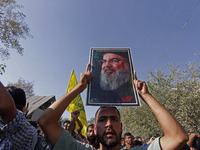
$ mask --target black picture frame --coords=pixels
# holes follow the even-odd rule
[[[93,78],[87,88],[87,96],[86,105],[97,106],[140,106],[140,101],[139,96],[135,89],[133,82],[132,82],[134,78],[133,67],[131,52],[130,48],[91,48],[90,53],[90,71],[92,72]],[[105,70],[101,68],[106,68]],[[102,77],[106,77],[106,79],[104,78]]]

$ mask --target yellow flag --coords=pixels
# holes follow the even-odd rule
[[[76,110],[79,110],[80,112],[79,120],[80,120],[83,126],[83,129],[81,130],[81,134],[86,137],[86,133],[87,127],[88,126],[86,116],[84,107],[80,94],[68,105],[69,106],[65,109],[70,112],[70,113]],[[77,84],[77,81],[74,70],[73,68],[72,72],[68,86],[67,91],[67,93],[73,89]],[[76,128],[78,128],[77,122],[76,124]]]

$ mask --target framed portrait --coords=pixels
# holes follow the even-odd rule
[[[140,106],[140,102],[138,94],[135,89],[133,82],[132,82],[134,78],[133,69],[133,65],[130,48],[91,48],[90,55],[90,66],[91,64],[90,71],[91,71],[93,75],[93,79],[92,80],[88,86],[87,91],[87,98],[86,105],[103,106],[101,105],[110,106],[108,105],[115,106]]]

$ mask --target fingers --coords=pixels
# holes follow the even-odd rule
[[[139,90],[137,89],[138,85],[137,87],[138,80],[134,79],[133,82],[135,86],[136,90]]]
[[[87,79],[87,83],[91,83],[90,82],[92,79],[92,74],[89,70],[90,64],[88,63],[86,68],[85,73]]]
[[[88,83],[90,83],[90,81],[91,81],[93,77],[91,72],[89,72],[88,77]]]
[[[138,90],[142,89],[145,83],[146,82],[138,80],[135,69],[134,72],[134,83],[136,90]]]
[[[71,117],[75,119],[79,119],[78,118],[80,114],[80,111],[78,110],[76,110],[71,113]]]
[[[138,79],[138,89],[141,90],[142,90],[145,84],[145,82],[143,81],[139,81]]]
[[[90,64],[88,63],[86,67],[85,73],[86,72],[90,71],[89,70]]]
[[[137,83],[138,79],[137,78],[136,71],[134,69],[134,78],[133,82],[135,86],[136,87],[137,87]]]
[[[134,79],[137,80],[137,77],[135,69],[134,72]]]
[[[71,113],[77,114],[81,112],[78,110],[76,110]]]
[[[92,74],[89,70],[90,63],[89,65],[88,63],[86,69],[84,73],[80,73],[80,77],[79,81],[80,85],[83,85],[83,89],[82,89],[83,91],[86,87],[88,83],[89,84],[92,79]]]
[[[134,80],[134,84],[137,91],[138,91],[142,90],[145,85],[145,82],[143,81],[138,80]]]
[[[88,63],[86,67],[85,73],[84,73],[86,76],[88,84],[92,79],[92,74],[89,70],[90,64]]]

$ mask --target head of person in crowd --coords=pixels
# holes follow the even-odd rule
[[[124,135],[124,139],[126,147],[128,148],[132,148],[134,146],[134,142],[133,141],[134,137],[130,132],[126,132]]]
[[[190,146],[194,149],[192,150],[200,150],[200,137],[195,137],[192,143],[192,146]]]
[[[190,148],[190,150],[199,150],[200,148],[200,134],[198,133],[191,133],[189,136],[189,141],[188,139],[187,144]]]
[[[88,125],[86,133],[87,139],[88,140],[90,145],[94,144],[96,140],[96,137],[94,133],[94,124],[89,124],[91,125]]]
[[[68,130],[71,123],[71,121],[67,120],[63,122],[63,128],[66,130]],[[73,130],[74,132],[75,126],[75,122],[74,125]]]
[[[26,102],[26,96],[24,90],[20,88],[18,88],[14,86],[9,86],[11,87],[6,87],[7,90],[14,100],[16,108],[21,111],[23,111],[24,106],[25,108]]]
[[[88,125],[86,133],[87,141],[88,139],[88,144],[92,145],[94,148],[99,149],[99,143],[97,139],[95,134],[94,133],[94,124],[89,124],[91,125]]]
[[[108,91],[112,90],[116,90],[124,84],[130,81],[130,66],[128,60],[128,55],[123,53],[119,53],[121,52],[117,53],[106,53],[103,55],[103,59],[99,61],[101,65],[100,85],[100,87],[104,90]]]
[[[135,146],[142,146],[144,144],[144,140],[139,136],[137,136],[134,138],[134,142]]]
[[[95,115],[96,122],[94,130],[98,141],[100,142],[100,149],[101,147],[112,148],[119,147],[121,142],[122,127],[122,123],[120,121],[120,114],[117,108],[115,107],[109,107],[101,106],[97,111]]]

